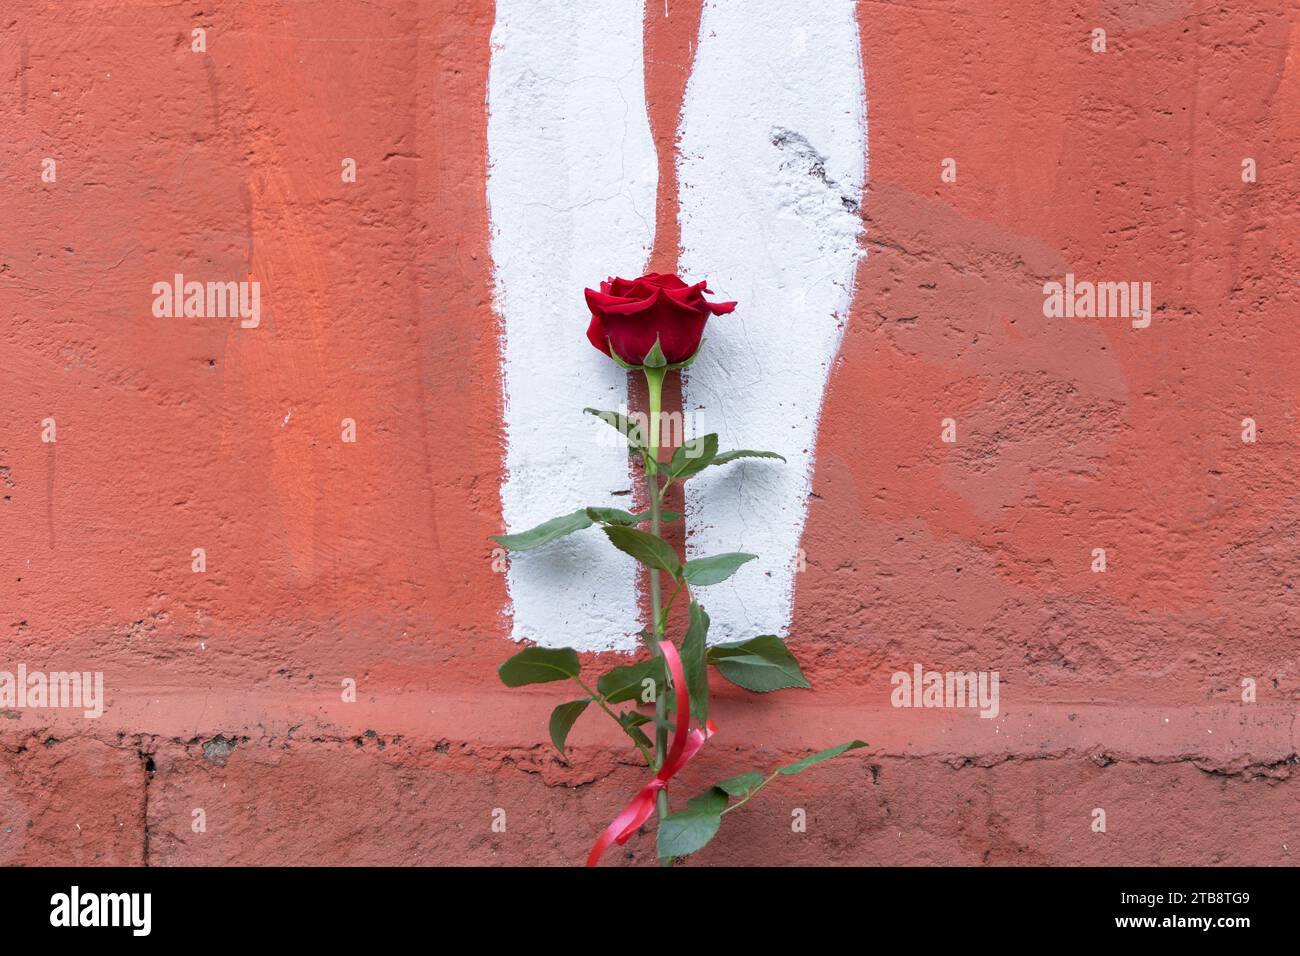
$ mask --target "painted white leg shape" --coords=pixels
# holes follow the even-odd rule
[[[627,459],[597,437],[608,426],[581,412],[584,406],[615,409],[627,401],[627,374],[590,346],[584,334],[589,318],[581,290],[615,273],[633,277],[642,273],[653,243],[658,162],[648,123],[643,84],[643,3],[630,0],[497,0],[488,88],[488,198],[497,305],[503,324],[503,370],[506,470],[501,493],[506,528],[513,533],[586,505],[629,506],[631,498],[612,495],[632,487]],[[632,559],[616,551],[594,527],[535,551],[511,556],[508,577],[514,639],[587,650],[635,648],[641,610],[632,583],[638,576]]]
[[[796,559],[806,515],[821,402],[851,303],[853,278],[862,252],[860,207],[866,166],[866,102],[853,0],[763,0],[757,3],[707,2],[703,10],[696,60],[684,100],[679,167],[683,275],[693,282],[706,277],[718,299],[739,301],[736,313],[711,320],[701,356],[685,377],[684,406],[703,431],[718,431],[721,449],[746,448],[781,452],[789,463],[743,460],[706,471],[686,484],[689,558],[736,550],[759,555],[729,580],[698,593],[712,620],[711,643],[787,631],[792,612]]]

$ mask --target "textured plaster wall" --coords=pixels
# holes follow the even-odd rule
[[[0,11],[0,533],[0,670],[103,670],[108,701],[99,721],[56,709],[0,713],[0,863],[574,863],[645,776],[597,720],[579,724],[567,762],[544,739],[553,688],[506,692],[494,668],[512,649],[507,587],[486,537],[503,527],[503,348],[489,229],[487,99],[495,9],[488,1],[175,3],[16,0]],[[698,863],[1291,863],[1298,847],[1295,707],[1300,699],[1297,280],[1300,10],[1284,0],[1001,3],[860,3],[855,6],[869,115],[862,260],[820,418],[788,638],[816,689],[760,699],[715,686],[718,734],[683,776],[679,793],[852,736],[872,746],[772,789],[728,822]],[[677,126],[700,36],[700,0],[647,0],[643,38],[645,105],[658,168],[650,267],[672,270],[689,236],[678,223]],[[915,664],[1001,673],[1001,715],[890,708],[890,674]],[[1153,324],[1043,317],[1042,283],[1065,276],[1153,283]],[[153,317],[151,286],[174,275],[261,283],[261,323]],[[645,834],[612,858],[649,863],[654,841]],[[553,307],[585,325],[578,292]],[[793,808],[807,810],[807,833],[790,832]],[[1090,30],[1107,30],[1107,52],[1091,52]],[[940,442],[942,419],[956,420],[957,443]],[[357,442],[340,442],[341,419],[357,422]],[[1107,572],[1091,572],[1093,548],[1107,549]],[[356,159],[357,182],[340,181],[342,159]],[[1243,158],[1257,161],[1258,182],[1241,181]],[[940,181],[942,159],[956,159],[957,181]],[[491,831],[493,808],[507,810],[507,832]],[[1258,441],[1242,443],[1244,417],[1258,423]],[[206,549],[207,571],[191,571],[192,549]],[[1258,682],[1256,703],[1240,699],[1245,677]],[[40,440],[45,418],[57,421],[57,443]],[[339,699],[343,680],[357,681],[356,703]],[[206,29],[206,52],[191,51],[193,28]]]

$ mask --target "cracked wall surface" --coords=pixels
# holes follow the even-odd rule
[[[487,208],[487,95],[495,6],[486,0],[51,5],[19,0],[0,13],[0,223],[0,382],[0,669],[102,671],[107,702],[98,720],[65,709],[0,708],[0,865],[575,863],[646,776],[608,729],[584,717],[564,758],[546,740],[554,687],[506,691],[494,669],[513,650],[506,584],[486,536],[502,531],[502,356]],[[1073,3],[1036,10],[964,0],[953,4],[858,3],[856,13],[869,107],[869,171],[860,206],[836,201],[835,215],[860,217],[864,249],[816,432],[788,640],[815,689],[759,698],[715,684],[716,735],[678,781],[677,800],[725,777],[859,736],[870,747],[775,785],[736,814],[692,864],[1291,864],[1296,849],[1300,511],[1296,496],[1300,335],[1296,331],[1300,36],[1294,4]],[[645,105],[659,169],[650,269],[676,269],[682,245],[676,141],[705,0],[645,5]],[[262,283],[262,323],[153,317],[151,286],[176,274]],[[1044,318],[1042,285],[1065,276],[1153,283],[1153,323]],[[890,707],[891,673],[925,668],[1000,672],[1000,715]],[[845,192],[804,123],[762,124],[765,142],[822,200]],[[652,863],[652,833],[609,855],[613,863]],[[580,338],[586,323],[578,288],[566,309]],[[1107,29],[1108,51],[1091,52],[1092,28]],[[587,653],[591,672],[625,659]],[[340,441],[343,418],[356,421],[357,442]],[[1107,549],[1106,573],[1091,571],[1094,548]],[[939,440],[943,419],[956,421],[956,443]]]

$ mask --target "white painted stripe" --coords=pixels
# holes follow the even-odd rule
[[[503,324],[506,456],[502,503],[507,530],[516,532],[584,505],[631,505],[631,499],[612,494],[632,488],[627,459],[597,437],[607,426],[581,413],[584,406],[616,409],[627,400],[627,374],[588,344],[582,290],[615,273],[634,278],[643,272],[653,241],[658,166],[644,99],[642,46],[644,5],[633,0],[497,0],[488,91],[488,193],[497,305]],[[508,573],[514,639],[587,650],[635,648],[640,616],[634,561],[613,549],[598,530],[590,529],[536,551],[513,556]]]
[[[702,474],[687,483],[688,551],[691,557],[726,551],[747,551],[760,555],[726,583],[700,591],[713,623],[711,638],[714,642],[787,631],[792,613],[796,555],[806,517],[820,405],[851,302],[853,278],[861,252],[860,206],[866,165],[866,104],[853,0],[764,0],[752,3],[711,0],[704,7],[695,64],[684,102],[679,170],[684,277],[707,278],[718,299],[739,301],[736,313],[710,321],[702,355],[687,374],[685,409],[720,435],[722,448],[750,448],[782,452],[790,462],[740,461]]]

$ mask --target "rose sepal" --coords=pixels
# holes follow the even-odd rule
[[[609,347],[609,357],[625,370],[633,371],[640,370],[641,366],[632,364],[624,360],[618,353],[613,344],[612,339],[607,338],[606,340]]]
[[[611,339],[607,337],[606,341],[609,347],[609,357],[618,365],[628,371],[643,371],[648,368],[669,371],[686,368],[693,364],[702,349],[705,340],[702,338],[694,353],[682,362],[668,363],[661,347],[660,340],[657,335],[654,345],[641,365],[631,364],[621,357],[615,348]]]

